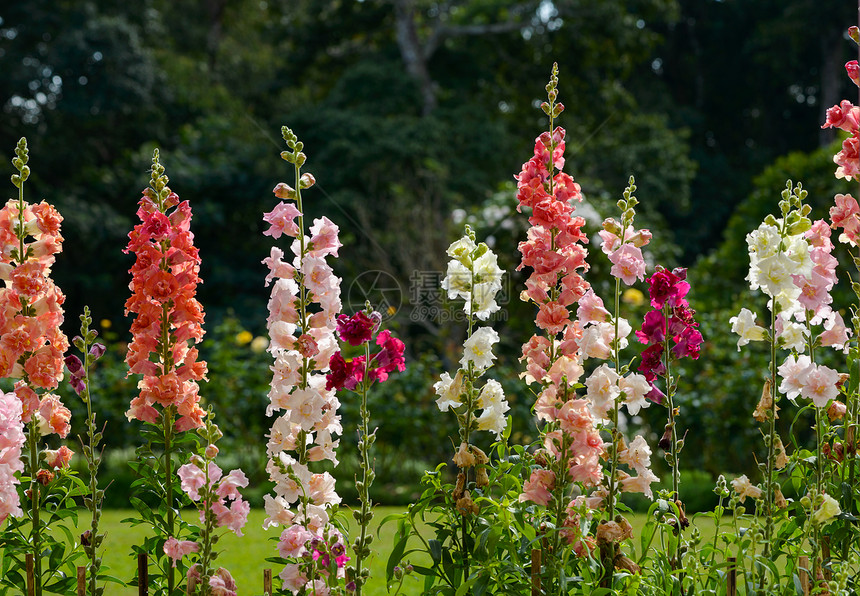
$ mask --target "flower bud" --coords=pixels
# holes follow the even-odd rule
[[[304,173],[300,179],[300,189],[306,189],[311,187],[315,184],[315,180],[314,176],[310,173]]]
[[[845,415],[847,411],[847,408],[845,404],[837,400],[834,400],[828,409],[827,414],[831,422],[842,419]]]
[[[280,199],[295,199],[295,190],[291,187],[285,183],[279,183],[273,190],[276,197]]]

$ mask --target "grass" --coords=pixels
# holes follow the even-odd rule
[[[216,560],[217,564],[228,569],[236,580],[242,594],[262,594],[263,569],[271,568],[276,586],[280,568],[264,559],[277,555],[276,542],[269,539],[279,536],[280,528],[271,528],[267,531],[261,530],[265,514],[262,510],[251,510],[242,538],[228,531],[217,545],[222,555]],[[136,573],[136,562],[131,553],[131,546],[139,542],[141,529],[120,523],[122,519],[137,515],[133,510],[104,510],[101,520],[101,527],[106,534],[105,547],[102,553],[105,572],[124,581],[130,581]],[[386,516],[404,512],[403,507],[376,507],[374,519],[370,527],[375,539],[371,545],[373,553],[369,561],[371,576],[365,592],[372,595],[387,594],[385,580],[387,560],[395,542],[396,523],[391,522],[382,527],[382,533],[377,536],[377,526]],[[402,596],[417,596],[421,594],[424,578],[414,575],[407,578],[398,594]],[[108,584],[106,591],[107,596],[136,596],[137,588]],[[646,517],[640,513],[628,516],[634,528],[634,535],[639,536]],[[700,518],[696,524],[703,533],[714,532],[711,518]],[[411,563],[429,566],[429,556],[417,553],[410,558]],[[81,510],[79,520],[81,531],[89,525],[89,513]],[[350,523],[350,536],[356,536],[357,530],[351,515],[346,515]],[[191,517],[195,511],[189,510],[183,514]]]
[[[281,528],[271,528],[267,531],[262,531],[262,523],[266,516],[263,510],[251,510],[242,538],[228,532],[218,543],[218,550],[223,553],[215,562],[230,571],[243,594],[262,594],[263,569],[272,568],[275,585],[280,568],[264,559],[277,555],[276,542],[269,540],[280,535]],[[128,582],[134,577],[136,570],[136,560],[132,557],[131,548],[138,540],[139,529],[119,522],[123,519],[137,515],[133,510],[104,510],[100,523],[106,534],[102,565],[111,569],[105,572]],[[382,527],[382,533],[377,537],[377,525],[388,515],[405,511],[402,507],[377,507],[370,527],[375,538],[371,546],[373,554],[369,562],[371,574],[367,594],[386,594],[385,576],[388,557],[393,546],[396,532],[396,523],[389,523]],[[421,592],[421,583],[414,576],[406,579],[400,594],[406,596],[418,596]],[[137,588],[132,587],[124,588],[110,583],[106,589],[107,596],[137,596]],[[89,522],[89,513],[83,510],[79,519],[82,530]],[[348,515],[350,523],[350,535],[357,534],[352,516]],[[418,557],[413,560],[426,565],[429,560]],[[189,510],[183,514],[191,517],[196,512]]]

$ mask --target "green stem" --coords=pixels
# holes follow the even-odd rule
[[[39,470],[38,449],[38,442],[40,435],[35,416],[30,421],[28,437],[29,460],[31,511],[32,521],[30,539],[34,561],[34,596],[42,596],[42,559],[41,555],[42,543],[40,512],[40,486],[37,480],[37,474]]]
[[[92,411],[91,398],[89,391],[90,383],[89,374],[90,356],[88,352],[89,345],[84,343],[84,392],[87,409],[87,430],[89,445],[88,465],[90,476],[90,496],[92,508],[90,557],[89,590],[92,595],[96,595],[99,562],[97,555],[97,541],[99,526],[100,500],[98,493],[97,475],[100,459],[96,457],[97,444],[95,438],[96,433],[94,416]],[[86,334],[83,339],[86,343]]]
[[[173,491],[172,453],[173,445],[173,406],[168,406],[164,411],[162,420],[163,424],[164,444],[165,493],[165,503],[167,507],[167,517],[166,538],[175,537],[175,521]],[[168,586],[168,595],[173,596],[175,584],[174,567],[165,558],[165,574],[167,578]]]
[[[771,346],[771,359],[770,363],[771,383],[771,406],[769,416],[769,426],[767,434],[767,441],[768,453],[766,465],[764,514],[765,518],[764,557],[770,556],[772,538],[774,529],[773,515],[775,496],[773,477],[775,466],[776,418],[776,397],[777,377],[776,354],[776,303],[771,310],[771,324],[770,328]]]
[[[616,483],[618,463],[618,445],[620,434],[618,427],[619,413],[620,407],[619,400],[617,397],[614,401],[613,412],[611,421],[613,425],[611,432],[612,440],[609,485],[608,510],[608,520],[614,519],[615,511],[615,503]],[[617,340],[618,336],[620,301],[620,279],[616,278],[615,282],[614,311],[614,333],[615,341],[613,346],[614,356],[614,361],[616,373],[620,370],[620,352]]]
[[[671,365],[669,341],[669,321],[672,314],[672,309],[664,303],[663,312],[665,327],[664,336],[663,353],[665,372],[664,371],[667,403],[669,411],[670,443],[673,499],[681,506],[680,491],[680,476],[678,439],[674,401],[674,386],[671,374]],[[676,527],[677,535],[676,550],[672,562],[676,569],[681,567],[681,546],[683,529],[679,516]]]
[[[307,244],[305,235],[303,206],[301,194],[301,169],[297,162],[294,166],[295,176],[297,208],[299,212],[298,219],[298,232],[297,237],[300,244],[299,270],[301,270],[306,254]],[[308,300],[306,283],[302,274],[299,285],[300,294],[298,302],[299,306],[301,333],[306,333],[309,328],[307,306]],[[297,439],[296,448],[299,464],[308,465],[306,431],[300,430]],[[310,359],[303,355],[302,360],[300,388],[305,390],[308,386],[308,378],[310,366]]]
[[[355,596],[361,596],[364,579],[362,572],[362,565],[367,547],[367,528],[369,524],[372,504],[369,492],[369,487],[372,482],[370,472],[372,466],[369,453],[370,445],[368,441],[369,432],[369,413],[367,407],[367,396],[369,388],[370,354],[369,342],[365,342],[365,369],[364,380],[361,386],[361,399],[360,414],[361,420],[360,437],[362,477],[362,483],[359,491],[359,497],[361,505],[360,532],[356,552],[356,561],[355,565],[356,573],[355,581],[356,589]]]
[[[215,514],[212,512],[211,505],[217,498],[210,483],[209,468],[210,461],[208,457],[204,460],[205,472],[205,482],[204,523],[203,533],[201,537],[202,546],[201,561],[201,582],[200,593],[205,595],[210,593],[209,586],[209,579],[212,574],[211,564],[212,558],[212,537],[215,530]]]

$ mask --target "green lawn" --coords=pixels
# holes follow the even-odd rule
[[[263,569],[273,568],[273,578],[281,570],[264,560],[276,554],[276,543],[268,539],[279,535],[281,529],[273,528],[264,532],[261,525],[266,514],[261,510],[252,510],[241,538],[228,531],[218,546],[223,555],[217,560],[220,565],[229,569],[241,589],[240,593],[249,595],[262,594]],[[136,563],[131,554],[131,547],[136,542],[140,529],[121,524],[120,520],[136,514],[130,510],[104,510],[102,518],[102,527],[106,533],[103,564],[111,569],[107,573],[126,581],[131,580],[135,574]],[[374,595],[387,593],[385,585],[385,570],[389,554],[394,544],[396,522],[384,525],[381,536],[375,536],[371,547],[374,553],[370,560],[371,575],[367,592]],[[424,578],[414,575],[407,578],[399,594],[406,596],[419,596]],[[378,523],[388,515],[403,512],[402,507],[376,507],[371,529],[375,535]],[[122,588],[110,583],[106,591],[108,596],[137,596],[136,587]],[[634,535],[639,536],[645,520],[644,514],[629,516],[634,527]],[[696,525],[704,532],[713,531],[711,519],[701,519]],[[412,556],[411,562],[427,566],[429,562],[429,556]],[[81,527],[88,526],[88,512],[82,511],[79,520]],[[350,532],[354,537],[356,528],[351,524]],[[184,513],[190,516],[196,513],[190,510]],[[348,515],[352,524],[352,516]]]
[[[281,570],[264,559],[277,555],[276,544],[268,539],[280,535],[281,528],[271,528],[267,531],[262,531],[262,523],[266,514],[261,510],[251,510],[243,537],[237,537],[229,531],[217,545],[223,554],[218,560],[218,564],[228,569],[236,580],[242,594],[262,594],[262,578],[264,568],[271,568],[277,586],[277,574]],[[110,574],[127,581],[134,577],[136,564],[130,553],[139,530],[120,523],[122,519],[136,515],[133,510],[105,510],[101,522],[106,534],[103,564],[110,567]],[[385,572],[388,556],[393,546],[396,524],[391,523],[384,525],[382,535],[375,538],[371,545],[374,555],[370,560],[371,577],[367,594],[385,594]],[[387,515],[404,511],[399,507],[376,507],[371,529],[375,535],[378,523]],[[421,592],[418,578],[408,578],[400,594],[417,596]],[[106,591],[109,596],[136,596],[137,588],[123,588],[109,585]],[[82,526],[88,525],[88,512],[83,511],[80,520]],[[194,511],[188,511],[185,515],[195,515]],[[426,565],[428,561],[415,558],[420,561]]]

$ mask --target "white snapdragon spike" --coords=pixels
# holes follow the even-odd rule
[[[463,404],[461,400],[463,389],[463,376],[462,371],[458,371],[453,379],[452,379],[447,371],[441,375],[441,380],[434,384],[434,389],[439,398],[436,402],[440,411],[445,412],[451,407],[456,407]]]
[[[619,387],[620,391],[624,392],[625,397],[624,402],[630,415],[635,416],[644,408],[648,408],[652,402],[645,397],[652,389],[645,376],[637,373],[632,373],[619,379]]]
[[[493,345],[499,341],[499,334],[490,327],[481,327],[474,330],[464,343],[464,354],[460,361],[461,368],[452,376],[446,372],[433,386],[437,397],[436,404],[442,413],[452,409],[459,412],[468,410],[475,413],[474,421],[478,429],[493,432],[500,437],[507,425],[506,413],[509,409],[501,384],[494,380],[488,380],[476,395],[469,392],[480,388],[475,383],[481,375],[492,366],[494,360]],[[467,227],[466,235],[449,245],[447,253],[451,260],[448,264],[447,273],[441,284],[450,299],[464,299],[463,309],[470,321],[470,331],[475,319],[484,321],[501,308],[495,299],[502,286],[503,270],[499,268],[496,255],[483,243],[476,243],[471,230]]]
[[[446,275],[441,284],[442,288],[446,291],[449,299],[463,299],[466,314],[475,316],[481,320],[487,320],[490,314],[497,312],[500,308],[495,299],[502,286],[503,270],[498,267],[497,256],[483,243],[477,244],[468,233],[448,247],[447,254],[453,259],[448,263]]]
[[[499,335],[495,330],[489,327],[481,327],[475,331],[470,338],[468,338],[464,344],[464,355],[460,361],[461,366],[467,367],[470,362],[479,370],[484,370],[489,368],[492,364],[495,357],[492,351],[492,346],[500,340]]]
[[[742,346],[746,345],[751,341],[763,341],[766,336],[766,330],[762,327],[756,324],[754,313],[746,308],[742,308],[738,315],[730,319],[732,332],[740,336],[737,344],[739,352]]]
[[[604,364],[594,370],[590,377],[586,380],[585,385],[587,390],[586,395],[589,400],[589,406],[594,417],[598,419],[608,420],[608,411],[613,408],[615,401],[620,396],[619,380],[619,376],[615,370],[606,364]]]

